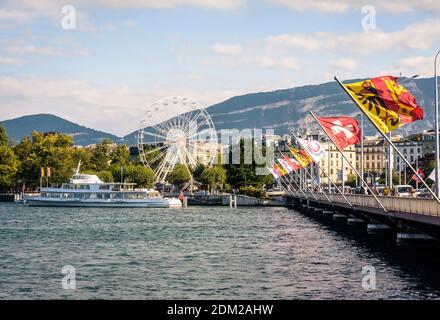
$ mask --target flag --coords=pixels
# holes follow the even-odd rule
[[[278,172],[280,176],[285,176],[283,175],[287,174],[287,172],[284,168],[277,164],[275,164],[274,167],[275,171],[276,169],[277,171]]]
[[[293,148],[289,147],[289,149],[294,158],[295,158],[302,167],[307,167],[313,160],[307,153],[302,150],[300,150]]]
[[[434,168],[433,170],[429,175],[427,179],[429,179],[433,181],[435,181],[435,175],[436,169]]]
[[[283,169],[285,169],[286,173],[289,173],[293,171],[294,169],[288,161],[284,159],[278,158],[277,160]]]
[[[425,175],[421,169],[418,169],[417,173],[418,173],[421,178],[424,179],[425,177]],[[421,180],[417,178],[416,174],[412,174],[414,175],[411,178],[411,180],[418,181],[416,182],[421,182]]]
[[[44,167],[41,167],[41,177],[45,177],[45,174]]]
[[[50,167],[46,167],[46,173],[47,177],[51,177],[51,168]]]
[[[297,141],[310,156],[315,162],[320,163],[322,158],[326,155],[326,153],[322,145],[322,144],[315,140],[306,140],[298,138],[297,137]]]
[[[424,115],[424,111],[417,103],[413,95],[405,88],[397,82],[397,78],[392,76],[383,76],[343,85],[350,92],[354,99],[359,102],[363,109],[384,134],[394,130],[403,125],[419,120],[423,119]]]
[[[296,159],[287,157],[284,153],[283,156],[283,157],[295,171],[301,168],[301,165]]]
[[[361,132],[358,121],[355,118],[342,116],[340,117],[317,117],[318,122],[320,123],[333,142],[343,151],[347,146],[356,144],[361,141]]]
[[[273,168],[267,168],[271,173],[276,180],[278,180],[280,177],[279,173]]]
[[[281,177],[285,174],[287,173],[286,170],[281,167],[277,164],[276,164],[272,167],[274,168],[268,168],[268,169],[271,173],[275,179],[279,179]]]

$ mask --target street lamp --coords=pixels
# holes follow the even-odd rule
[[[440,49],[436,55],[434,61],[434,66],[435,98],[435,145],[436,149],[435,156],[435,190],[437,197],[440,195],[440,189],[439,185],[440,179],[440,154],[439,131],[439,108],[438,91],[437,68],[437,59],[440,53]]]

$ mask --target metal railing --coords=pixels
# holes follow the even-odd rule
[[[427,198],[397,197],[389,196],[377,196],[388,211],[395,211],[418,214],[433,216],[440,216],[440,206],[435,199]],[[355,206],[374,208],[380,208],[380,207],[374,197],[369,195],[358,195],[346,194],[347,199]],[[326,194],[332,203],[347,204],[344,198],[339,194]],[[328,202],[328,201],[322,193],[313,193],[319,201]],[[300,198],[305,199],[305,196]]]

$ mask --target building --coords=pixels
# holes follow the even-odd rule
[[[322,144],[327,152],[325,157],[321,160],[321,168],[326,172],[330,171],[330,177],[332,181],[338,184],[342,184],[342,181],[347,181],[349,175],[355,175],[355,173],[348,162],[344,158],[332,142],[323,142]],[[352,145],[343,150],[344,155],[352,165],[356,168],[356,150],[355,146]],[[328,185],[328,180],[325,174],[322,174],[322,183],[327,183]],[[344,170],[342,167],[343,164]]]
[[[402,154],[406,160],[407,160],[412,164],[416,163],[416,167],[417,165],[418,159],[423,156],[423,145],[422,141],[413,141],[406,139],[402,139],[394,144]],[[394,158],[394,167],[397,172],[407,171],[406,170],[407,165],[406,164],[401,157],[396,154]]]
[[[326,156],[322,158],[320,164],[321,170],[316,166],[314,173],[315,176],[319,175],[321,183],[327,185],[328,183],[327,173],[329,173],[330,179],[337,184],[342,184],[342,181],[347,181],[349,175],[354,175],[355,173],[348,162],[345,160],[336,147],[323,133],[309,132],[300,135],[300,138],[320,141],[326,151]],[[353,145],[346,148],[343,153],[346,158],[350,162],[352,166],[356,166],[356,149]]]
[[[383,138],[375,137],[365,137],[363,144],[363,166],[364,176],[367,182],[371,182],[376,181],[377,178],[386,173],[388,165],[388,150],[386,142]],[[361,168],[360,158],[361,160],[361,143],[356,146],[356,158],[357,168]]]

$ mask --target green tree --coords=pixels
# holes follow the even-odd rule
[[[358,177],[354,174],[348,174],[347,177],[347,182],[345,183],[347,186],[354,187],[356,186],[357,178]]]
[[[194,170],[193,174],[193,178],[197,181],[201,181],[202,179],[202,175],[203,173],[206,168],[204,164],[199,163]]]
[[[18,168],[18,160],[14,153],[12,148],[8,144],[8,137],[4,128],[0,126],[0,190],[5,190],[14,186],[14,181]]]
[[[188,182],[191,178],[191,176],[186,166],[182,164],[176,164],[171,173],[167,177],[169,182],[176,185],[181,185],[184,183]]]
[[[226,170],[222,167],[218,165],[217,165],[210,168],[206,168],[203,172],[201,176],[203,182],[208,183],[212,191],[218,188],[219,187],[223,186],[226,180]]]
[[[75,165],[72,160],[73,141],[71,136],[53,133],[47,134],[33,132],[32,138],[25,137],[19,144],[14,147],[14,151],[19,160],[19,164],[17,176],[17,182],[34,188],[39,185],[40,175],[40,168],[51,167],[51,176],[48,182],[56,183],[60,183],[64,182],[71,177]]]
[[[8,145],[8,138],[5,128],[2,126],[0,126],[0,146]]]
[[[122,166],[126,165],[129,161],[130,154],[129,149],[126,145],[119,145],[112,151],[110,155],[111,163],[117,165]]]
[[[155,175],[152,169],[148,167],[146,167],[142,165],[128,165],[125,169],[124,175],[126,182],[136,183],[139,187],[151,188],[154,186],[155,176]]]
[[[101,171],[100,171],[96,174],[103,182],[110,183],[114,182],[112,173],[108,171],[103,170]]]
[[[229,156],[230,162],[232,159],[232,152],[240,152],[240,164],[229,164],[225,166],[227,173],[227,182],[232,186],[238,188],[246,187],[251,186],[255,187],[260,188],[264,185],[268,185],[273,184],[273,179],[270,174],[266,175],[257,175],[257,167],[261,167],[262,165],[257,165],[253,158],[251,164],[245,164],[244,162],[245,147],[244,149],[245,140],[241,139],[239,145],[231,146],[229,152]],[[266,152],[265,147],[260,147],[263,149],[257,151],[263,154]],[[250,143],[254,148],[258,148],[252,140]],[[253,152],[251,150],[247,152]]]
[[[112,160],[110,156],[112,151],[112,141],[108,139],[104,139],[98,144],[97,144],[93,150],[93,153],[91,158],[91,162],[93,170],[97,171],[100,170],[107,170]]]

